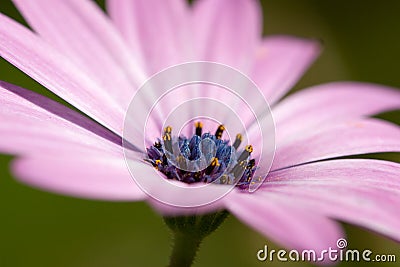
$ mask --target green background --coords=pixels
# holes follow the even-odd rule
[[[144,203],[111,203],[76,199],[52,194],[30,188],[15,181],[9,173],[8,165],[13,157],[0,155],[0,266],[57,266],[61,267],[68,266],[165,266],[170,250],[169,234],[160,217]],[[399,68],[400,64],[400,1],[360,1],[331,0],[327,1],[313,0],[267,0],[262,2],[264,10],[265,34],[291,34],[306,37],[321,38],[324,42],[324,51],[322,55],[296,87],[295,90],[319,83],[340,80],[353,80],[379,83],[400,88]],[[306,263],[277,263],[257,262],[255,254],[266,244],[272,247],[272,242],[241,223],[231,216],[217,232],[205,240],[194,266],[310,266]],[[345,225],[349,247],[362,249],[369,248],[375,253],[388,254],[395,254],[400,262],[400,245],[388,239],[353,226]],[[14,83],[57,99],[42,87],[3,60],[0,60],[0,79]],[[22,18],[9,1],[1,0],[0,11],[22,22]],[[400,112],[389,112],[381,116],[400,125]],[[398,154],[385,154],[378,156],[400,162]],[[366,266],[397,266],[399,263],[371,263]],[[338,266],[356,266],[356,263],[342,263]]]

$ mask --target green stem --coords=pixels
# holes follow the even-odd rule
[[[174,243],[172,252],[170,260],[169,267],[190,267],[194,260],[202,239],[201,237],[192,236],[177,232],[174,235]]]
[[[229,214],[226,210],[211,213],[211,214],[187,216],[168,217],[164,217],[165,224],[172,230],[174,243],[171,257],[169,267],[189,267],[193,264],[196,254],[203,239],[208,235],[216,230],[226,218]]]

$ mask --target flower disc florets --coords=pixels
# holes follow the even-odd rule
[[[237,134],[235,141],[231,146],[228,140],[222,140],[222,134],[225,129],[223,125],[219,126],[214,134],[208,133],[202,133],[202,122],[195,122],[195,134],[189,138],[182,136],[177,137],[172,136],[172,128],[169,126],[164,129],[163,140],[159,140],[146,149],[148,158],[144,159],[150,163],[168,179],[175,180],[190,184],[199,182],[208,183],[233,184],[242,189],[247,189],[251,181],[256,168],[255,159],[249,158],[254,148],[248,144],[243,151],[238,150],[242,140],[241,134]],[[207,166],[202,166],[201,162],[208,162]]]

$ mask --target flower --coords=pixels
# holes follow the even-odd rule
[[[29,30],[4,15],[0,16],[0,55],[41,84],[93,119],[38,94],[5,82],[0,83],[1,118],[0,131],[0,151],[18,156],[12,164],[12,170],[16,177],[27,184],[63,194],[86,198],[112,200],[147,201],[163,215],[192,214],[227,209],[245,223],[284,246],[300,249],[326,249],[344,235],[335,219],[359,225],[400,241],[400,222],[397,209],[400,203],[400,165],[392,162],[368,159],[337,159],[344,156],[381,152],[400,152],[400,128],[394,125],[368,116],[384,111],[400,108],[400,93],[384,86],[349,82],[337,82],[309,88],[282,99],[319,53],[319,42],[284,36],[261,37],[261,12],[255,1],[237,0],[234,6],[226,0],[216,1],[209,0],[197,1],[190,7],[183,1],[129,1],[109,0],[107,4],[111,22],[93,2],[80,0],[36,1],[13,0],[34,31]],[[264,183],[255,193],[251,194],[236,188],[227,195],[209,205],[189,209],[171,206],[151,198],[136,185],[125,165],[122,144],[122,135],[124,116],[135,91],[149,76],[171,65],[194,60],[222,62],[245,73],[259,86],[271,106],[276,126],[276,151],[274,161]],[[135,164],[146,178],[154,176],[154,169],[140,158]],[[154,187],[154,194],[174,194],[161,185]],[[211,192],[219,192],[224,186],[211,184],[207,189]],[[180,191],[176,198],[191,199],[191,194]],[[156,159],[149,158],[156,165]]]

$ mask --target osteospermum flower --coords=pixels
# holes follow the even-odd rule
[[[12,165],[12,171],[20,181],[46,190],[77,197],[118,201],[147,201],[165,217],[171,228],[180,231],[174,220],[187,220],[186,226],[200,214],[210,213],[215,225],[210,226],[210,232],[220,223],[228,211],[250,226],[288,248],[321,250],[333,245],[344,234],[335,219],[362,226],[400,241],[400,220],[397,210],[400,204],[400,165],[392,162],[368,159],[336,159],[345,156],[381,152],[400,152],[400,129],[395,125],[367,116],[400,107],[400,93],[384,86],[349,82],[330,83],[309,88],[282,99],[320,52],[318,42],[286,36],[261,37],[261,10],[255,1],[202,0],[188,6],[185,1],[131,1],[107,0],[110,19],[93,2],[80,0],[32,1],[13,0],[33,30],[28,29],[4,15],[0,16],[0,56],[93,119],[87,117],[45,97],[6,82],[0,82],[1,151],[17,156]],[[200,182],[207,183],[219,181],[207,187],[208,192],[217,192],[227,184],[236,184],[235,188],[225,196],[208,205],[192,208],[172,206],[158,201],[142,191],[131,177],[124,160],[122,134],[125,113],[136,90],[151,75],[171,65],[196,60],[219,62],[233,67],[248,75],[258,86],[271,106],[276,126],[276,153],[270,170],[260,188],[254,193],[246,192],[261,155],[252,153],[252,148],[261,144],[240,144],[240,135],[234,143],[225,141],[224,127],[204,129],[198,120],[191,136],[177,136],[171,128],[163,129],[161,122],[153,121],[161,138],[141,150],[135,164],[144,177],[154,177],[156,168],[164,177],[189,188]],[[193,172],[180,171],[167,157],[169,145],[178,144],[186,157],[174,160],[183,161],[199,158],[198,144],[204,137],[216,141],[219,152],[206,169]],[[154,186],[153,194],[175,194],[161,184]],[[226,160],[234,153],[235,164],[228,170]],[[182,192],[175,197],[183,201],[194,196]],[[228,173],[221,180],[221,173]]]

